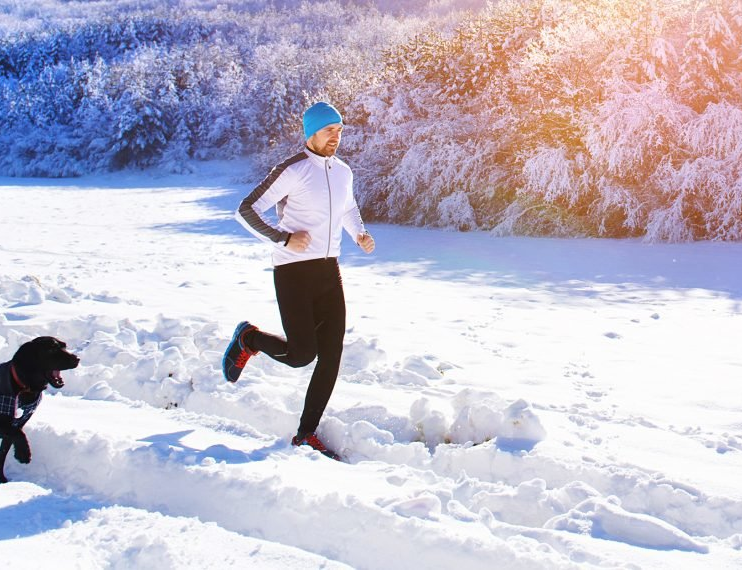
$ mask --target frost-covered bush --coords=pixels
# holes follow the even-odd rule
[[[309,103],[324,97],[342,108],[377,78],[383,48],[402,42],[423,23],[418,18],[397,18],[367,6],[328,1],[314,2],[227,1],[218,3],[173,0],[135,10],[132,3],[103,2],[110,12],[106,13],[97,2],[91,6],[92,15],[85,20],[72,5],[66,13],[57,3],[51,2],[61,24],[0,33],[0,173],[15,175],[66,176],[131,166],[144,167],[161,164],[177,172],[187,168],[188,159],[229,158],[299,143],[300,115]]]
[[[742,134],[739,115],[742,110],[742,3],[732,0],[693,1],[501,0],[451,33],[431,31],[389,52],[384,83],[355,100],[353,110],[363,121],[363,132],[351,139],[354,158],[366,166],[361,172],[364,208],[376,218],[408,223],[491,229],[497,233],[612,236],[617,237],[644,235],[648,240],[740,239],[741,176],[737,141]],[[450,204],[464,204],[465,196],[472,209],[452,208]]]

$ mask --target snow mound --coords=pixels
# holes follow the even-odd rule
[[[658,549],[672,549],[708,553],[708,547],[697,542],[684,532],[666,522],[651,516],[629,512],[623,509],[618,498],[613,496],[605,498],[588,498],[565,514],[553,518],[545,524],[545,528],[588,534],[593,537],[622,542],[642,547]]]
[[[128,570],[134,568],[195,568],[216,570],[231,567],[238,561],[241,568],[259,568],[263,570],[348,569],[347,565],[296,548],[242,535],[199,520],[195,517],[171,516],[132,507],[102,505],[85,500],[63,497],[31,483],[9,483],[4,489],[21,500],[11,508],[4,522],[17,533],[2,539],[9,548],[22,548],[33,555],[14,559],[12,567],[21,570],[37,570],[41,556],[62,568],[108,568],[112,570]],[[104,548],[91,549],[91,545],[105,545]]]
[[[456,417],[450,429],[450,441],[457,443],[475,442],[479,443],[496,438],[499,448],[516,448],[529,449],[546,438],[546,432],[537,416],[528,403],[522,399],[509,404],[495,394],[488,394],[472,390],[463,390],[454,399],[453,404]]]

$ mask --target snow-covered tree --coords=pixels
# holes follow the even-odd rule
[[[723,103],[709,104],[703,112],[685,125],[682,141],[690,158],[675,165],[666,164],[664,172],[658,173],[664,191],[663,202],[653,208],[647,234],[652,239],[691,239],[742,240],[742,109]]]
[[[193,168],[190,162],[191,154],[191,134],[185,122],[182,118],[176,128],[170,140],[168,140],[159,162],[167,171],[172,173],[181,174],[193,172]]]
[[[739,103],[740,55],[740,47],[742,40],[738,27],[736,35],[730,21],[734,23],[734,15],[729,4],[716,0],[707,6],[700,5],[694,13],[684,48],[678,89],[683,99],[697,111],[702,111],[710,103],[719,102],[736,93]]]
[[[130,165],[145,166],[156,163],[173,131],[174,125],[169,121],[171,109],[175,102],[174,87],[169,70],[161,68],[162,55],[157,49],[140,53],[133,65],[122,68],[122,73],[118,79],[121,90],[113,100],[112,107],[116,120],[113,133],[112,158],[114,167],[122,167]]]

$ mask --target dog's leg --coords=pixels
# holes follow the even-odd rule
[[[18,428],[13,441],[14,451],[14,456],[19,463],[26,464],[30,463],[31,459],[31,452],[30,445],[26,436],[22,429]]]
[[[12,439],[9,437],[2,437],[2,443],[0,446],[0,484],[8,482],[8,480],[4,474],[4,467],[6,458],[9,452],[10,448],[12,444]]]

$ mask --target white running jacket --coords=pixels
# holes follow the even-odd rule
[[[306,260],[339,256],[343,227],[355,241],[365,230],[359,209],[352,193],[353,175],[348,165],[336,157],[323,157],[306,149],[273,168],[269,174],[240,204],[235,217],[246,229],[262,240],[274,243],[273,266]],[[298,231],[307,231],[312,239],[309,246],[304,252],[293,252],[285,246],[290,235]],[[263,214],[275,205],[278,216],[278,224],[272,224]]]

